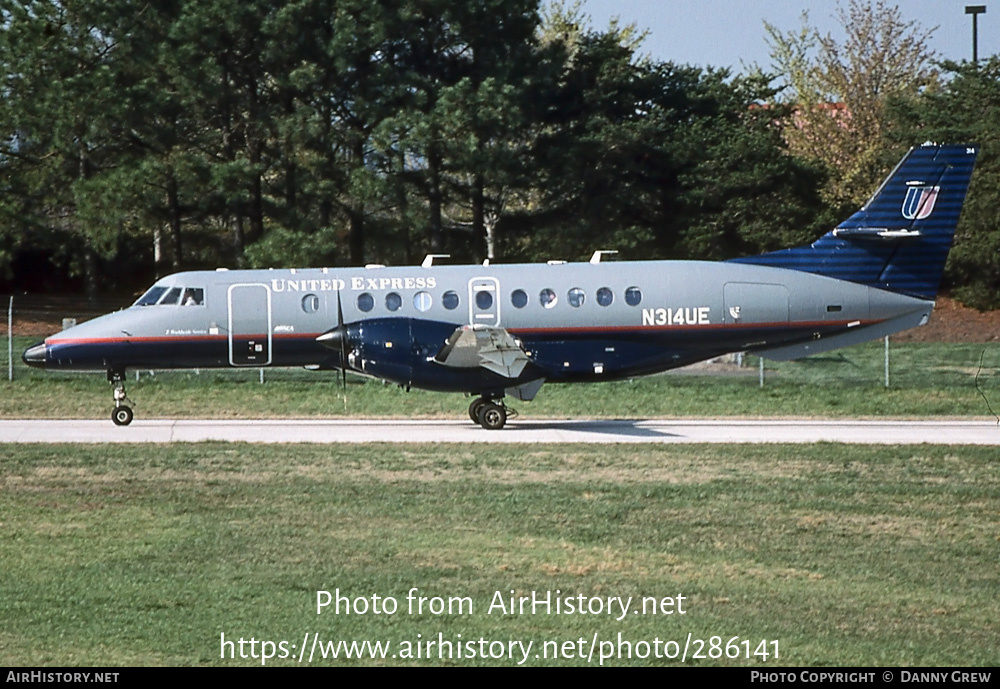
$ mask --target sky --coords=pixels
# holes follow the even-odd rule
[[[583,9],[591,17],[593,29],[604,29],[614,16],[625,24],[632,23],[649,34],[640,50],[657,60],[702,66],[727,67],[734,72],[742,72],[754,64],[766,69],[771,67],[764,21],[769,22],[784,33],[800,29],[802,11],[808,9],[810,24],[837,38],[843,33],[836,16],[838,4],[835,0],[584,0]],[[928,44],[939,58],[959,61],[972,59],[972,17],[964,12],[967,4],[986,5],[987,13],[978,15],[979,59],[1000,53],[1000,2],[985,0],[886,0],[889,6],[898,5],[905,21],[915,20],[925,29],[936,28]]]

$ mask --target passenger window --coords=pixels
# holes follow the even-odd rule
[[[511,301],[514,306],[519,309],[525,307],[528,301],[527,293],[519,289],[514,291],[511,295]]]
[[[453,291],[447,291],[442,296],[442,305],[448,310],[454,310],[459,306],[460,300],[458,294]]]
[[[579,288],[571,288],[568,293],[568,302],[572,307],[577,308],[583,305],[585,301],[585,294],[583,290]]]
[[[475,298],[477,307],[481,310],[485,310],[491,308],[493,304],[493,296],[489,291],[481,290],[476,293]]]
[[[301,306],[302,304],[302,309],[305,313],[310,314],[316,313],[319,309],[320,303],[319,297],[314,294],[307,294],[302,299]]]
[[[636,306],[642,301],[642,293],[640,288],[632,286],[625,291],[625,300],[628,305],[632,306]]]
[[[386,307],[389,311],[394,312],[400,309],[402,305],[402,297],[397,293],[391,292],[386,295],[385,302]]]
[[[602,287],[597,290],[596,296],[597,302],[600,306],[605,307],[611,305],[614,298],[613,293],[608,287]]]
[[[553,308],[557,302],[557,295],[550,289],[546,288],[541,291],[539,296],[541,305],[546,308]]]
[[[413,300],[414,307],[420,312],[426,312],[432,307],[432,298],[430,294],[424,291],[420,291],[415,294]]]
[[[357,307],[363,312],[370,312],[374,306],[374,297],[369,293],[366,292],[359,295],[357,299]]]

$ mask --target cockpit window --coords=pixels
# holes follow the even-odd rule
[[[204,304],[204,288],[193,288],[158,286],[154,286],[135,302],[135,306],[168,305],[200,306]]]
[[[164,286],[153,286],[135,302],[135,306],[147,306],[155,304],[168,288]]]
[[[186,288],[183,293],[181,304],[185,306],[201,306],[204,302],[204,290],[201,288]]]
[[[169,291],[158,303],[160,305],[176,305],[181,296],[182,288],[178,287],[172,287]]]

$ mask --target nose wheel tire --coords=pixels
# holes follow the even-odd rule
[[[485,430],[499,430],[503,428],[507,419],[507,411],[503,406],[490,402],[486,402],[480,409],[478,413],[478,422]]]
[[[131,408],[123,405],[124,406],[119,406],[113,409],[111,417],[115,425],[120,426],[126,426],[130,424],[133,419],[133,412]]]
[[[113,393],[114,407],[111,414],[111,418],[114,424],[118,426],[126,426],[130,424],[133,419],[133,412],[131,408],[128,404],[132,402],[128,398],[125,386],[125,373],[124,369],[109,369],[107,373],[108,381],[113,385]]]

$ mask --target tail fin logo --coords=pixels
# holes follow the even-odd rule
[[[930,216],[934,208],[940,190],[939,186],[908,187],[905,198],[903,201],[901,211],[904,218],[910,220],[919,220],[924,219]]]

